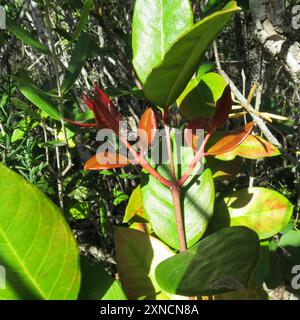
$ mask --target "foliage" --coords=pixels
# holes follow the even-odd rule
[[[53,2],[38,1],[32,9],[32,20],[19,19],[24,6],[20,1],[5,6],[8,17],[4,62],[0,64],[0,72],[5,75],[0,84],[0,142],[2,163],[0,169],[0,240],[0,262],[7,270],[7,288],[0,291],[1,299],[186,299],[193,297],[214,296],[215,300],[230,297],[265,298],[262,285],[274,288],[291,279],[291,267],[299,262],[299,246],[298,215],[293,216],[295,195],[284,186],[279,190],[276,178],[262,185],[249,186],[248,176],[253,174],[253,165],[271,167],[282,160],[286,153],[262,137],[250,114],[243,112],[243,122],[236,112],[237,99],[226,82],[214,69],[214,65],[205,61],[209,58],[210,46],[228,26],[239,11],[238,4],[248,10],[244,1],[210,1],[202,8],[199,22],[194,1],[136,0],[132,13],[124,4],[121,11],[117,1],[61,1],[58,6],[66,14],[62,19]],[[86,223],[91,227],[93,236],[88,235],[88,241],[105,251],[115,252],[116,269],[79,251],[86,235],[81,228]],[[12,61],[6,60],[11,55],[10,40],[17,44],[16,50],[24,49],[26,56],[22,64],[14,55]],[[105,142],[96,132],[100,129],[109,129],[113,139]],[[126,119],[130,126],[127,130],[119,127],[119,122]],[[275,106],[281,97],[272,97]],[[93,100],[88,96],[93,89]],[[119,281],[113,276],[118,271]]]

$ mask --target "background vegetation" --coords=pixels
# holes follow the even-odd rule
[[[0,40],[1,49],[0,74],[0,151],[1,162],[20,174],[41,190],[62,209],[83,252],[105,262],[110,271],[114,272],[113,226],[122,224],[125,208],[132,191],[139,183],[139,169],[135,167],[97,172],[87,172],[83,170],[83,163],[94,155],[97,148],[96,129],[82,129],[59,121],[60,115],[78,121],[84,121],[93,118],[83,102],[83,93],[92,95],[95,80],[114,99],[124,119],[128,120],[133,130],[147,106],[137,93],[140,85],[132,67],[131,30],[134,0],[77,0],[49,1],[9,0],[0,2],[5,7],[7,14],[7,30],[1,31]],[[249,1],[240,1],[243,10],[236,15],[230,26],[225,29],[205,56],[205,60],[214,64],[214,70],[226,72],[242,94],[246,97],[255,82],[258,86],[254,102],[256,111],[279,115],[268,126],[284,151],[283,156],[258,161],[245,160],[243,173],[238,176],[234,187],[264,186],[278,191],[287,197],[296,207],[288,228],[299,229],[300,184],[299,161],[299,132],[300,83],[285,66],[285,61],[274,55],[261,43],[249,9]],[[280,259],[286,257],[285,252],[279,251],[276,268],[270,272],[269,287],[274,288],[284,284],[289,287],[290,276],[280,269]],[[299,31],[291,29],[292,9],[300,1],[285,1],[285,25],[291,28],[286,32],[291,42],[300,41]],[[194,13],[198,20],[226,1],[210,1],[208,6],[204,0],[193,2]],[[233,189],[231,182],[220,182],[217,191],[223,195]],[[279,241],[275,236],[274,243]]]

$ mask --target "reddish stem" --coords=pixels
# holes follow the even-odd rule
[[[171,182],[172,184],[170,188],[171,194],[172,194],[173,202],[175,210],[175,215],[178,235],[180,250],[180,252],[183,252],[187,250],[187,246],[186,242],[184,226],[182,213],[181,206],[181,190],[176,177],[174,162],[172,150],[172,147],[170,135],[170,129],[167,125],[165,126],[167,145],[168,155],[170,163],[170,170]]]
[[[187,249],[184,226],[182,213],[181,206],[181,190],[177,182],[176,184],[171,186],[170,189],[172,196],[175,209],[175,213],[176,221],[178,236],[179,240],[180,252],[185,252]]]
[[[133,156],[138,164],[142,166],[145,170],[155,178],[158,180],[167,187],[170,188],[172,184],[171,183],[171,182],[166,179],[159,174],[155,169],[151,167],[144,157],[143,157],[138,153],[137,153],[127,140],[121,135],[120,136],[120,140],[122,141]]]
[[[188,179],[192,173],[197,164],[204,155],[204,150],[207,143],[212,134],[212,130],[210,130],[207,134],[200,147],[192,161],[189,166],[187,170],[184,174],[179,181],[179,186],[182,186]]]

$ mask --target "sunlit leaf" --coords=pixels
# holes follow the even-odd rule
[[[189,0],[136,0],[135,3],[132,31],[133,65],[142,83],[144,83],[154,67],[157,67],[162,61],[167,51],[178,38],[187,30],[193,26],[193,14]]]
[[[241,145],[236,149],[235,150],[236,155],[237,155],[244,158],[252,159],[256,159],[275,156],[280,155],[280,151],[273,145],[269,142],[259,136],[249,135]]]
[[[147,220],[146,219],[143,206],[141,194],[140,185],[139,186],[135,188],[129,200],[128,204],[126,208],[125,215],[123,221],[125,223],[129,222],[131,219],[137,216],[145,220]]]
[[[180,299],[180,297],[173,296],[163,292],[156,282],[155,275],[155,270],[157,265],[164,260],[175,255],[167,246],[157,239],[144,232],[126,228],[119,227],[115,229],[115,241],[117,268],[122,286],[128,299],[137,299],[142,298],[148,300],[159,300]]]
[[[289,221],[293,212],[293,206],[288,199],[276,191],[259,187],[237,190],[216,204],[215,209],[215,213],[212,222],[213,227],[218,229],[218,228],[230,225],[233,226],[246,226],[257,232],[260,239],[265,239],[273,236],[281,231]]]
[[[213,213],[214,199],[214,185],[212,175],[210,169],[202,170],[202,166],[200,162],[195,169],[195,175],[190,177],[181,189],[181,198],[186,238],[188,247],[190,247],[198,241],[204,233]],[[141,182],[141,191],[144,208],[146,215],[150,222],[155,233],[160,239],[173,248],[179,249],[179,244],[173,199],[170,189],[161,184],[160,182],[150,175],[143,171]],[[175,172],[178,179],[187,169],[194,156],[194,151],[190,148],[182,145],[181,137],[174,135],[172,130],[173,150],[173,154],[175,166]],[[166,179],[170,179],[170,169],[169,162],[154,165],[158,172]],[[149,159],[151,164],[153,159]]]
[[[152,143],[154,139],[157,132],[157,123],[156,116],[154,112],[151,108],[148,108],[143,114],[139,122],[138,127],[138,133],[140,140],[139,139],[139,144],[142,148],[147,149]]]
[[[299,248],[300,246],[300,230],[291,230],[286,234],[282,236],[279,243],[279,247],[292,247]]]
[[[252,130],[254,125],[253,121],[249,123],[245,126],[239,129],[235,132],[224,135],[224,136],[205,153],[208,155],[218,155],[226,153],[234,149],[238,146],[245,140]]]
[[[237,156],[248,159],[254,159],[252,160],[268,157],[272,157],[280,155],[280,151],[273,145],[261,137],[259,136],[249,134],[245,140],[237,147],[229,152],[215,156],[221,160],[228,161],[233,159]]]
[[[82,279],[81,286],[79,294],[79,300],[127,300],[127,299],[119,282],[111,277],[105,270],[102,264],[82,255],[81,258],[81,265]]]
[[[197,77],[193,78],[189,83],[183,92],[177,100],[177,103],[180,111],[188,120],[194,119],[200,117],[205,118],[209,118],[213,115],[215,110],[215,106],[218,100],[221,96],[226,86],[226,82],[221,76],[216,73],[211,72],[203,75],[201,77],[197,75]]]
[[[52,300],[77,299],[80,283],[79,252],[76,242],[68,225],[59,209],[40,191],[11,170],[0,164],[0,262],[6,271],[6,288],[0,290],[0,299],[4,300],[48,299]]]
[[[165,55],[161,63],[153,69],[147,78],[144,87],[145,96],[156,105],[163,107],[172,105],[184,90],[190,80],[197,69],[208,47],[222,29],[229,23],[235,12],[239,10],[235,1],[230,1],[223,9],[210,16],[204,18],[183,34],[170,48]],[[149,42],[148,51],[152,53],[153,48]],[[142,58],[142,63],[146,63],[147,59]],[[143,23],[147,25],[144,20]]]
[[[130,164],[128,159],[124,156],[120,154],[108,152],[107,151],[105,152],[100,152],[90,159],[85,163],[84,168],[86,170],[100,170],[116,168],[121,168],[129,165]]]

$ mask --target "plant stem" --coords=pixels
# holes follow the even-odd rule
[[[204,150],[206,145],[208,141],[211,136],[213,129],[211,129],[207,134],[200,147],[192,161],[189,166],[187,170],[184,174],[179,181],[179,186],[181,186],[187,181],[197,164],[204,155]]]
[[[184,228],[182,212],[181,207],[181,190],[177,183],[175,184],[177,185],[172,185],[170,188],[173,200],[175,211],[176,222],[178,235],[180,250],[180,252],[184,252],[187,250],[187,246],[185,236],[185,232]]]
[[[64,198],[63,191],[64,193],[63,186],[63,177],[67,172],[73,165],[71,155],[68,149],[68,141],[65,124],[64,120],[63,99],[63,94],[61,88],[61,84],[59,72],[59,59],[57,54],[53,37],[52,33],[53,31],[51,23],[49,8],[50,3],[49,0],[44,0],[45,16],[46,27],[48,32],[51,51],[52,62],[54,70],[58,95],[58,103],[60,115],[61,128],[66,146],[66,153],[68,161],[67,167],[62,173],[62,166],[59,167],[59,180],[60,178],[59,187],[60,201],[61,209],[65,208],[64,207],[63,196]],[[60,155],[58,147],[56,147],[56,154],[58,158]],[[61,161],[58,159],[58,163]]]
[[[171,181],[172,185],[170,187],[171,195],[172,193],[173,202],[175,210],[175,215],[178,235],[180,250],[180,252],[183,252],[187,250],[187,246],[186,242],[184,226],[182,213],[181,202],[181,190],[176,177],[174,162],[173,156],[171,139],[170,134],[170,129],[166,124],[165,126],[167,145],[168,155],[170,163],[170,173]]]
[[[136,162],[140,165],[150,174],[155,178],[158,180],[167,187],[170,188],[171,184],[172,185],[170,181],[169,181],[163,177],[153,168],[150,165],[139,153],[137,153],[127,140],[121,135],[120,134],[120,139],[125,146],[126,146],[129,151],[133,156],[134,157]]]

